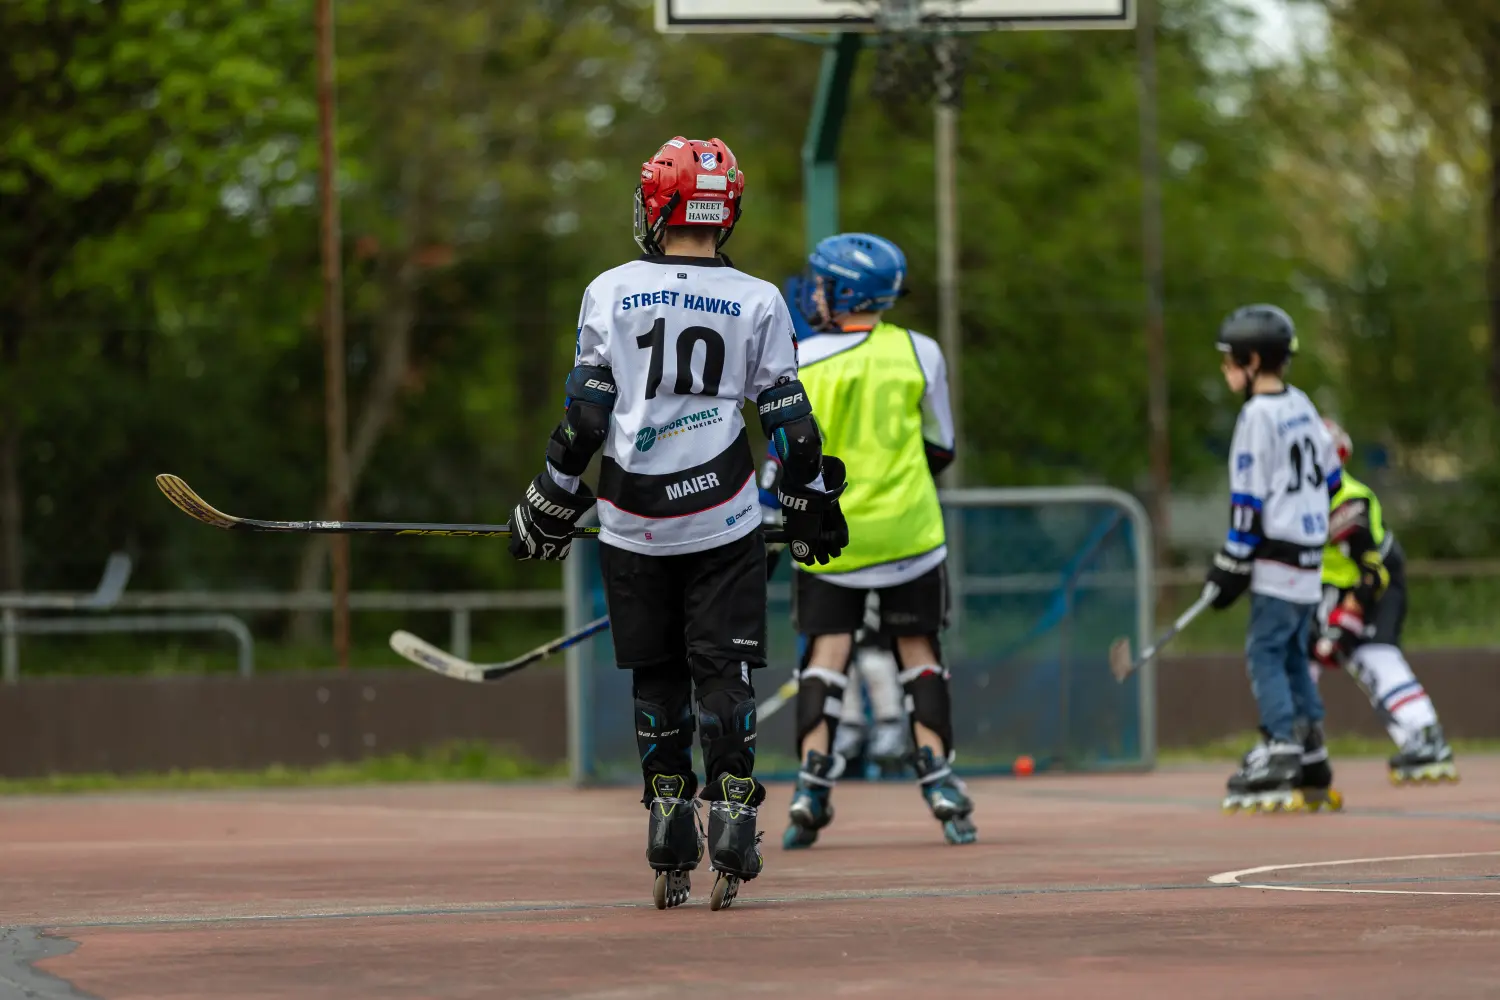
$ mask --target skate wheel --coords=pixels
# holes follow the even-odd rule
[[[1288,798],[1284,801],[1283,808],[1288,812],[1297,812],[1302,810],[1307,807],[1308,802],[1302,791],[1298,790],[1292,792]]]
[[[1400,786],[1403,782],[1402,775],[1397,771],[1391,770],[1388,775],[1390,783],[1394,786]]]
[[[1327,805],[1330,811],[1342,811],[1344,806],[1344,800],[1342,794],[1338,791],[1334,789],[1327,790]]]
[[[653,888],[653,898],[655,906],[659,911],[667,908],[668,902],[667,873],[658,871],[655,876]]]
[[[653,900],[657,909],[662,910],[678,906],[687,901],[690,895],[690,875],[686,872],[663,872],[656,872],[653,888]]]
[[[715,911],[726,909],[731,906],[737,895],[737,891],[740,880],[736,877],[722,872],[717,874],[710,898],[710,910]]]

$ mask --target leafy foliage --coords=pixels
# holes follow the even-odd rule
[[[307,555],[294,541],[215,534],[183,519],[155,495],[151,473],[176,470],[229,510],[273,518],[312,515],[323,484],[311,7],[299,0],[14,0],[0,7],[8,44],[0,77],[0,423],[14,439],[21,519],[0,518],[23,539],[27,587],[86,586],[104,552],[124,542],[139,551],[139,586],[286,587]],[[642,0],[433,0],[419,5],[340,0],[339,111],[357,517],[501,519],[539,462],[570,353],[577,297],[592,275],[635,254],[627,225],[636,164],[672,133],[724,137],[749,172],[748,210],[729,250],[743,268],[777,281],[801,267],[800,147],[817,75],[817,50],[774,37],[658,37]],[[1224,57],[1245,49],[1245,24],[1212,0],[1169,0],[1162,18],[1160,81],[1174,474],[1183,487],[1217,485],[1235,407],[1218,380],[1211,336],[1222,314],[1247,300],[1281,301],[1302,324],[1309,349],[1295,376],[1348,418],[1358,441],[1425,456],[1486,420],[1482,205],[1489,163],[1469,70],[1426,74],[1392,39],[1411,28],[1377,3],[1348,4],[1391,28],[1373,42],[1339,14],[1329,48],[1292,67]],[[1135,57],[1128,33],[1000,33],[981,40],[962,118],[960,160],[966,452],[973,482],[1003,484],[1090,480],[1140,486],[1147,461]],[[875,58],[866,55],[842,150],[844,226],[888,233],[908,250],[914,292],[892,317],[921,330],[936,328],[932,139],[924,114],[888,117],[867,97]],[[356,587],[546,586],[549,571],[514,565],[497,545],[428,541],[356,545]]]

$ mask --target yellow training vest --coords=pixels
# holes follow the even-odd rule
[[[1335,510],[1344,502],[1362,498],[1368,501],[1371,529],[1375,544],[1379,548],[1385,539],[1386,533],[1379,500],[1371,489],[1350,475],[1347,470],[1342,473],[1342,482],[1339,490],[1330,500],[1330,511]],[[1339,545],[1331,542],[1325,546],[1323,558],[1322,581],[1324,585],[1336,587],[1341,590],[1352,589],[1359,584],[1361,577],[1360,568]]]
[[[844,460],[849,484],[839,503],[849,526],[850,544],[827,565],[799,566],[800,570],[816,573],[842,573],[919,555],[945,544],[945,532],[936,486],[928,468],[923,436],[922,402],[927,383],[908,330],[888,323],[879,323],[859,345],[801,366],[799,373],[823,436],[823,451]]]

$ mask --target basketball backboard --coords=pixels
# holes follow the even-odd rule
[[[878,30],[874,14],[882,6],[874,0],[656,0],[656,27],[661,32],[766,33],[789,32],[872,32]],[[1073,29],[1093,28],[1122,29],[1133,28],[1135,0],[920,0],[923,17],[941,20],[946,26],[967,31]]]

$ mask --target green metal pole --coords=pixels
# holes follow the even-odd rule
[[[822,239],[839,231],[838,198],[838,146],[849,101],[849,91],[862,41],[858,34],[842,33],[823,53],[818,89],[803,147],[805,233],[808,253]]]

